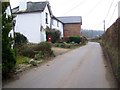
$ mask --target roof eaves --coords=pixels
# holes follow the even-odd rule
[[[19,14],[30,13],[39,12],[43,12],[43,10],[39,10],[35,11],[31,11],[19,12],[13,14]]]
[[[62,23],[63,23],[63,22],[53,15],[52,18],[53,18],[57,20]]]

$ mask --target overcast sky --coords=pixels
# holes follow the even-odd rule
[[[110,26],[118,17],[118,4],[117,6],[118,1],[120,1],[120,0],[52,0],[48,0],[50,3],[53,14],[57,17],[60,16],[82,16],[82,28],[85,29],[104,30],[103,29],[103,21],[105,18],[106,22],[106,28]],[[12,8],[13,8],[19,5],[19,0],[10,0],[10,1]],[[40,1],[44,1],[42,0],[26,0],[27,1],[34,1],[32,2]],[[25,0],[21,0],[21,1],[25,1]]]

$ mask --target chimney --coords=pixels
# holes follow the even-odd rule
[[[120,17],[120,0],[118,3],[118,17]]]
[[[26,0],[20,0],[19,9],[19,11],[23,11],[22,12],[26,11],[27,7],[27,3]]]

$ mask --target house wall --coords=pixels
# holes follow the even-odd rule
[[[64,24],[64,37],[71,36],[80,36],[81,24]]]
[[[16,32],[19,32],[24,35],[28,38],[29,42],[35,43],[39,43],[41,41],[45,41],[46,39],[41,37],[41,35],[42,35],[40,30],[42,22],[41,24],[42,21],[41,14],[42,13],[26,13],[22,14],[18,14],[16,18],[16,22],[15,29]]]
[[[48,8],[48,7],[47,5],[42,13],[42,17],[41,15],[42,21],[42,25],[44,29],[48,26],[50,29],[51,18]],[[46,24],[46,13],[48,13],[48,24]]]
[[[41,41],[46,41],[46,34],[45,29],[48,25],[49,28],[50,26],[51,19],[49,11],[47,6],[46,6],[43,12],[39,13],[41,12],[28,13],[18,14],[16,18],[16,22],[15,29],[16,32],[19,32],[24,35],[28,38],[29,42],[36,43],[43,42]],[[48,24],[46,24],[46,13],[48,13]]]
[[[56,29],[60,31],[61,33],[61,37],[63,37],[63,23],[62,23],[59,21],[55,19],[52,19],[52,29]],[[57,24],[58,24],[58,25],[57,26]]]

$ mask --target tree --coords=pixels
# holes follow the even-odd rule
[[[11,45],[9,35],[9,33],[12,29],[12,25],[13,25],[12,21],[12,17],[11,16],[7,16],[6,10],[9,5],[10,7],[10,3],[8,2],[2,2],[2,76],[5,77],[7,76],[10,71],[14,68],[16,62],[14,49],[11,49]]]

